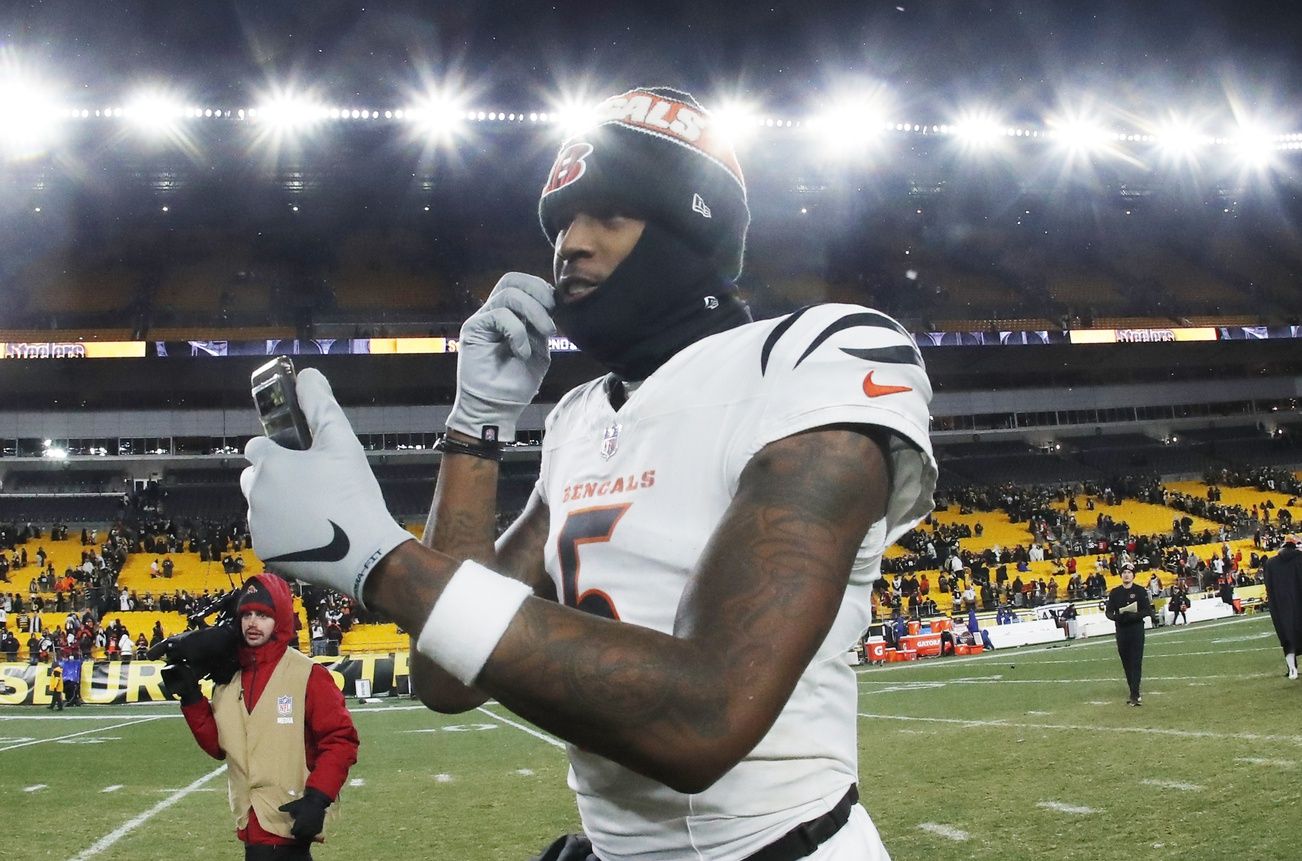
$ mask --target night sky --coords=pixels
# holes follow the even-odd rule
[[[311,83],[332,99],[363,98],[395,105],[424,80],[458,80],[486,103],[530,108],[544,104],[547,96],[585,81],[593,95],[647,82],[676,84],[704,96],[738,95],[785,115],[799,114],[820,94],[885,83],[900,104],[931,120],[947,108],[982,98],[1031,114],[1084,95],[1143,114],[1177,103],[1226,115],[1230,103],[1246,104],[1283,120],[1287,131],[1302,127],[1295,105],[1302,100],[1302,4],[1179,0],[1040,2],[925,2],[894,0],[711,3],[662,0],[653,3],[437,2],[338,0],[170,2],[48,2],[11,0],[0,7],[0,45],[27,67],[40,70],[90,101],[112,97],[135,84],[172,83],[197,98],[242,101],[271,82]]]

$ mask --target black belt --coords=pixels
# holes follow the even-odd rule
[[[840,801],[829,811],[792,829],[780,838],[748,857],[745,861],[794,861],[812,854],[824,843],[836,834],[848,821],[852,809],[859,799],[857,785],[852,784]]]

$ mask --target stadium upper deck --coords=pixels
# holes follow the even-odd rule
[[[9,164],[0,175],[0,269],[0,329],[27,334],[46,331],[153,337],[235,337],[254,328],[275,333],[385,331],[420,333],[456,325],[504,270],[549,271],[549,251],[536,224],[536,196],[555,131],[488,123],[455,152],[413,153],[393,125],[347,125],[321,139],[267,158],[251,148],[250,131],[232,119],[194,131],[193,151],[142,148],[116,138],[103,142],[91,120],[68,145],[70,154]],[[847,162],[810,148],[808,131],[774,128],[748,147],[746,162],[753,218],[743,289],[762,316],[823,300],[862,302],[894,313],[915,328],[1057,328],[1122,325],[1297,323],[1302,268],[1302,199],[1293,183],[1298,154],[1283,150],[1272,173],[1257,177],[1232,166],[1191,176],[1154,158],[1107,158],[1070,174],[1058,170],[1062,155],[1044,141],[1016,140],[999,158],[973,160],[941,136],[902,132]]]

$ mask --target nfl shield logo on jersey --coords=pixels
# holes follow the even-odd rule
[[[621,425],[615,423],[608,427],[603,434],[600,450],[600,454],[603,460],[609,460],[615,453],[617,449],[621,429]]]
[[[288,717],[292,715],[293,709],[293,700],[292,696],[279,696],[277,699],[277,712],[279,717]]]

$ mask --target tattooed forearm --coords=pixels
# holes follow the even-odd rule
[[[790,437],[770,445],[753,458],[741,477],[737,494],[713,536],[682,599],[672,634],[603,619],[535,598],[526,601],[491,656],[475,685],[514,711],[568,741],[683,791],[700,791],[749,752],[772,725],[835,620],[859,542],[884,509],[889,480],[883,450],[875,440],[852,431],[829,430]],[[455,567],[444,557],[419,549],[398,548],[377,572],[386,610],[396,602],[415,622],[422,622]],[[519,558],[540,559],[546,532],[546,508],[538,502],[506,536],[520,545]],[[514,552],[502,550],[499,561],[510,563]]]
[[[703,556],[698,576],[683,598],[673,636],[531,605],[498,648],[512,659],[490,662],[492,692],[507,706],[578,743],[655,777],[665,746],[705,756],[721,753],[735,761],[755,744],[773,722],[837,615],[856,548],[873,520],[881,516],[885,497],[884,461],[876,443],[851,431],[793,437],[756,458],[742,479],[741,489]],[[545,702],[519,690],[540,679],[552,680],[551,697]]]
[[[452,455],[443,458],[424,537],[425,544],[458,559],[472,558],[482,562],[491,560],[496,520],[496,493],[499,468],[497,464],[481,458]]]

